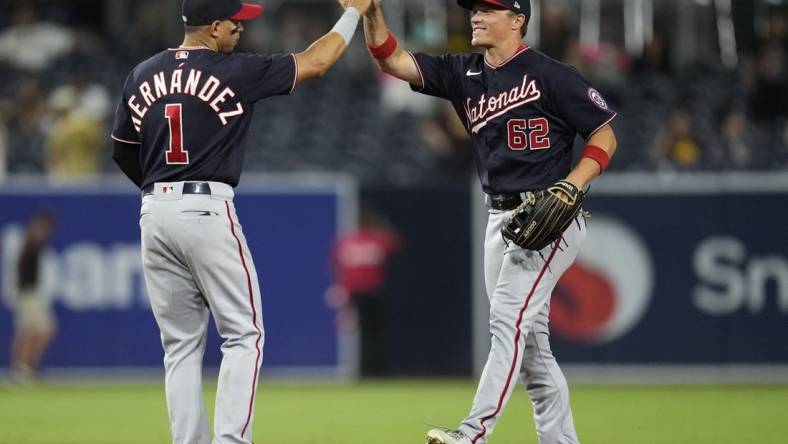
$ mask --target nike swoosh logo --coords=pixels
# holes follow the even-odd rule
[[[469,69],[466,73],[466,76],[474,76],[482,74],[482,71],[477,72],[473,72],[473,71]]]

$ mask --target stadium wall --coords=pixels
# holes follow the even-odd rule
[[[788,233],[782,221],[788,216],[788,175],[683,175],[667,176],[609,174],[595,184],[587,205],[592,214],[588,239],[577,262],[554,293],[552,323],[554,351],[574,382],[707,381],[761,382],[788,379]],[[331,280],[327,256],[336,234],[354,226],[360,198],[384,214],[401,235],[403,246],[390,265],[391,300],[387,302],[384,348],[388,361],[386,374],[402,376],[468,375],[480,368],[488,351],[486,295],[481,284],[481,232],[486,216],[476,184],[408,187],[367,187],[359,191],[353,182],[343,177],[268,176],[245,179],[236,202],[261,278],[267,338],[264,366],[268,375],[337,377],[357,374],[357,337],[338,334],[335,312],[326,303],[323,295]],[[103,182],[74,186],[8,183],[0,189],[0,250],[0,288],[6,302],[13,292],[15,252],[21,239],[22,224],[35,209],[45,205],[59,214],[60,224],[45,261],[45,295],[53,300],[60,319],[60,333],[44,364],[53,371],[160,370],[162,356],[157,332],[144,292],[139,261],[138,195],[124,183]],[[6,303],[0,307],[0,368],[7,365],[12,324]],[[218,339],[212,331],[206,359],[207,367],[219,365]]]
[[[43,364],[50,371],[61,369],[161,369],[163,356],[158,333],[144,288],[139,247],[139,193],[124,183],[100,181],[82,184],[38,185],[28,182],[5,184],[0,190],[0,207],[7,209],[0,214],[0,289],[5,303],[0,306],[0,368],[8,365],[10,340],[13,329],[10,307],[15,290],[17,255],[23,239],[24,223],[38,208],[47,208],[57,216],[58,226],[42,262],[42,297],[52,302],[59,321],[59,332]],[[356,358],[352,349],[353,341],[338,336],[334,311],[324,301],[323,296],[330,283],[329,253],[337,234],[355,226],[357,194],[355,183],[343,177],[290,176],[269,177],[264,179],[248,177],[237,191],[235,202],[260,278],[266,336],[265,368],[272,373],[292,375],[341,376],[354,374]],[[221,359],[218,336],[211,327],[205,357],[205,367],[218,367]]]
[[[788,232],[784,222],[788,216],[788,174],[702,174],[661,176],[630,174],[611,174],[600,179],[592,188],[587,206],[591,213],[588,237],[575,264],[564,274],[553,296],[551,308],[552,341],[555,354],[570,374],[581,375],[584,380],[680,381],[693,380],[756,382],[788,379],[788,304]],[[479,372],[488,351],[487,300],[480,282],[476,281],[474,300],[474,369]],[[476,198],[475,204],[477,245],[486,214]],[[481,276],[481,262],[476,260],[475,276]]]

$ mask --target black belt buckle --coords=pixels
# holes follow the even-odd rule
[[[189,182],[184,184],[183,194],[192,194],[211,195],[210,183],[205,182]]]
[[[516,194],[490,194],[489,197],[490,207],[493,209],[506,211],[514,209],[518,207],[523,201],[520,195]]]

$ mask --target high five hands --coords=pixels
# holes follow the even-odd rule
[[[368,13],[373,6],[373,0],[337,0],[340,5],[344,8],[353,7],[357,10],[363,15]],[[374,2],[378,5],[373,7],[377,8],[380,4],[382,0],[374,0]]]

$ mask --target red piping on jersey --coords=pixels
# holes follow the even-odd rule
[[[230,214],[229,202],[225,201],[231,232],[238,246],[238,250],[242,265],[246,274],[249,300],[252,310],[252,322],[257,332],[257,339],[255,345],[257,353],[255,362],[254,375],[252,383],[252,389],[250,397],[248,411],[246,421],[242,430],[241,435],[242,440],[250,422],[253,409],[258,375],[258,365],[261,353],[260,344],[262,333],[257,323],[257,315],[254,301],[251,276],[245,260],[242,245],[234,229],[234,222]]]
[[[126,140],[119,138],[114,135],[111,135],[111,138],[119,142],[130,144],[141,144],[141,142],[136,141],[132,141]]]
[[[485,435],[487,431],[484,422],[496,416],[501,410],[505,396],[508,391],[515,368],[517,367],[519,350],[519,338],[521,334],[521,323],[525,312],[538,284],[543,276],[558,249],[563,237],[559,237],[553,244],[553,248],[549,256],[536,279],[527,297],[523,306],[520,311],[516,325],[516,334],[514,340],[515,350],[514,355],[506,381],[505,385],[500,395],[496,409],[493,413],[481,419],[480,424],[483,428],[477,435],[472,438],[472,443],[475,444],[479,439]]]
[[[213,51],[213,49],[206,47],[181,47],[177,48],[169,48],[166,50],[171,51],[183,51],[202,50],[209,50]]]
[[[516,52],[509,58],[500,64],[496,66],[492,65],[487,60],[485,55],[484,61],[487,66],[493,69],[499,69],[501,68],[519,55],[524,52],[530,48],[524,44],[521,44],[518,48]]]
[[[616,117],[618,113],[614,113],[610,118],[603,123],[597,128],[592,132],[589,134],[588,138],[590,138],[592,136],[602,128],[609,123]]]
[[[293,58],[295,67],[295,71],[293,83],[290,93],[292,93],[294,90],[296,86],[298,78],[299,67],[298,63],[297,58],[295,54],[291,54]]]
[[[427,87],[426,86],[426,82],[423,75],[422,71],[416,58],[413,53],[409,53],[409,54],[413,60],[419,74],[422,84],[421,90],[422,90]]]

